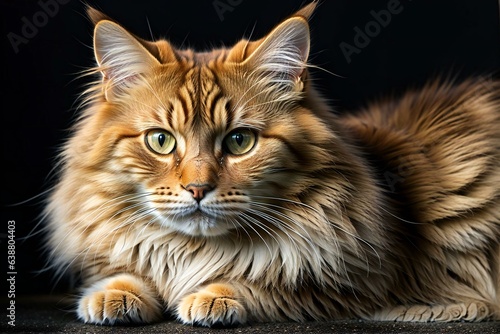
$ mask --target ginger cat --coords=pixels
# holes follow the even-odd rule
[[[185,324],[233,326],[251,321],[298,321],[352,318],[411,321],[477,321],[500,319],[500,84],[475,78],[459,84],[436,80],[397,99],[376,103],[357,113],[338,117],[312,87],[307,63],[310,45],[308,20],[315,7],[314,1],[275,27],[266,37],[255,41],[243,40],[231,47],[201,52],[176,48],[166,40],[145,41],[93,8],[87,11],[95,24],[94,48],[97,65],[90,73],[100,76],[86,93],[85,107],[62,151],[60,177],[47,205],[51,265],[61,274],[72,273],[82,281],[77,307],[77,314],[82,321],[99,324],[159,322],[165,312],[172,314]]]

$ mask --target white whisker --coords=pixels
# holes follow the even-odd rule
[[[273,256],[274,253],[268,243],[261,235],[253,226],[254,225],[258,226],[261,230],[265,232],[272,238],[277,242],[277,240],[263,224],[256,219],[245,213],[239,213],[239,217],[240,217],[245,221],[249,223],[245,225],[247,226],[255,232],[258,237],[262,240],[268,250],[270,255]]]

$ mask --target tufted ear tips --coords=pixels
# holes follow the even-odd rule
[[[314,12],[318,5],[319,0],[315,0],[303,7],[294,14],[291,16],[295,16],[302,17],[306,20],[309,21],[312,16]]]
[[[87,5],[86,8],[86,12],[88,17],[94,25],[94,26],[98,24],[97,23],[103,20],[113,21],[111,18],[102,12],[95,8],[90,6],[91,5]]]

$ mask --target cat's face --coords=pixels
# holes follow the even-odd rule
[[[159,69],[156,78],[146,80],[147,84],[136,87],[119,101],[120,128],[126,129],[113,151],[112,163],[119,173],[126,173],[137,187],[136,191],[147,194],[147,202],[160,222],[190,235],[209,235],[220,234],[237,227],[242,217],[237,217],[250,209],[250,203],[267,202],[261,196],[277,196],[283,183],[284,170],[295,166],[281,138],[284,133],[295,130],[289,124],[295,122],[286,111],[270,115],[267,108],[257,106],[260,102],[246,82],[242,74],[230,74],[230,70],[219,69],[219,76],[209,69],[195,66],[184,70],[177,67]],[[248,90],[248,98],[241,95]],[[112,127],[108,127],[109,131],[117,131]],[[163,76],[173,78],[166,81]]]
[[[259,226],[259,221],[281,220],[274,206],[287,199],[287,194],[300,192],[301,183],[294,181],[305,167],[302,160],[314,158],[316,139],[326,140],[326,131],[319,121],[299,103],[305,97],[304,76],[309,44],[307,23],[303,17],[297,16],[285,21],[265,38],[255,42],[243,41],[231,48],[204,53],[176,50],[164,41],[153,43],[138,40],[113,21],[102,20],[97,23],[95,31],[95,53],[103,79],[99,86],[102,96],[92,117],[96,131],[93,152],[106,176],[123,183],[125,191],[134,195],[145,217],[152,216],[152,223],[159,224],[189,235],[198,236],[220,235],[246,224]]]

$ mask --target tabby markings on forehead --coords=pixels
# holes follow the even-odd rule
[[[194,121],[202,124],[224,126],[228,128],[231,120],[235,117],[231,113],[230,109],[226,107],[228,103],[224,95],[223,90],[219,85],[216,73],[207,67],[195,67],[186,73],[184,79],[184,85],[178,89],[177,97],[181,105],[184,116],[182,122],[185,125]]]

